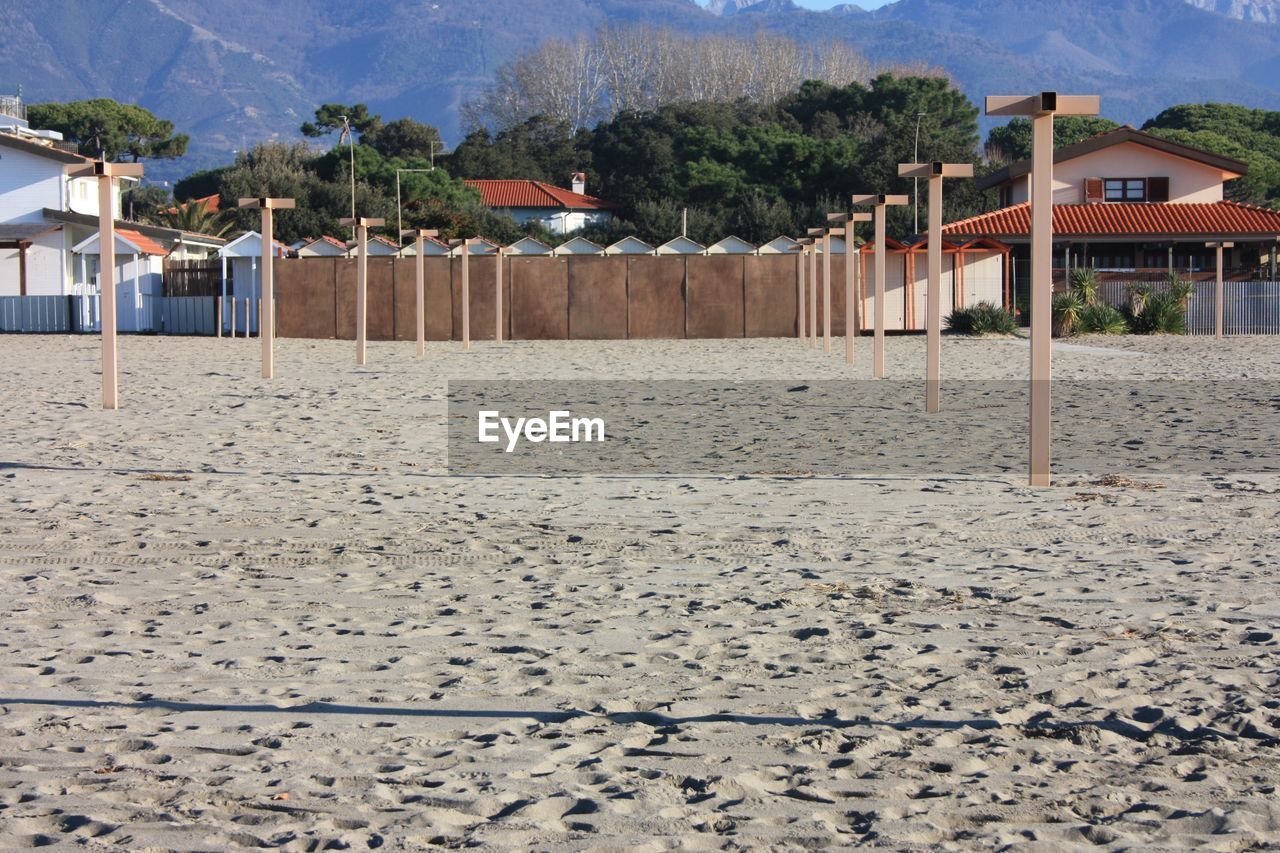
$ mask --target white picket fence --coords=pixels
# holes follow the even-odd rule
[[[1224,335],[1269,335],[1280,334],[1280,282],[1264,281],[1225,281],[1223,287]],[[1186,307],[1187,333],[1193,335],[1214,335],[1216,330],[1216,283],[1211,281],[1196,282]],[[1129,304],[1134,287],[1148,287],[1152,293],[1166,292],[1169,288],[1168,282],[1122,282],[1110,281],[1099,284],[1099,296],[1101,300],[1118,308]]]
[[[168,297],[122,291],[117,294],[117,330],[123,333],[143,333],[185,335],[212,335],[216,334],[215,297]],[[95,333],[101,331],[101,312],[100,299],[97,293],[82,293],[69,296],[0,296],[0,332],[17,333]]]

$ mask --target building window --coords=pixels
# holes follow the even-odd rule
[[[1143,202],[1147,200],[1147,180],[1140,178],[1106,178],[1104,182],[1104,197],[1107,202]]]

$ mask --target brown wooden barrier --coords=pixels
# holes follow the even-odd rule
[[[276,289],[278,333],[280,337],[325,339],[337,338],[335,295],[335,260],[330,258],[276,260]]]
[[[496,303],[495,272],[496,258],[492,256],[471,255],[468,260],[470,307],[469,314],[471,340],[493,340],[495,336],[495,307]],[[452,324],[455,339],[460,340],[462,336],[461,258],[453,258],[451,262],[452,304]]]
[[[797,335],[796,265],[798,256],[788,255],[744,256],[744,323],[746,337],[788,337]]]
[[[569,283],[568,262],[563,258],[510,258],[511,274],[510,288],[511,300],[511,339],[516,340],[563,340],[569,337]]]
[[[744,265],[742,255],[721,255],[695,256],[688,257],[688,291],[687,338],[721,338],[744,337]]]
[[[628,284],[627,258],[623,256],[579,256],[568,258],[569,282],[569,335],[574,339],[626,339],[628,334]]]
[[[680,256],[634,256],[628,258],[628,330],[630,338],[686,338],[685,258]]]
[[[387,341],[394,340],[395,303],[394,282],[394,259],[387,257],[367,258],[367,327],[368,339],[374,341]]]
[[[354,340],[356,335],[357,260],[353,259],[341,258],[335,260],[335,302],[337,338],[344,340]]]

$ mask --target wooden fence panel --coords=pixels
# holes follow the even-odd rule
[[[737,255],[707,255],[688,257],[688,293],[687,338],[725,338],[742,337],[744,333],[744,258]]]
[[[575,339],[625,339],[628,333],[627,314],[627,258],[623,256],[580,256],[568,258],[569,282],[569,335]]]
[[[496,258],[492,256],[481,256],[473,255],[468,258],[468,268],[470,303],[470,340],[494,340],[495,327],[495,306],[496,302],[495,273]],[[461,341],[462,335],[461,258],[452,259],[452,319],[454,338]]]
[[[628,258],[628,337],[665,339],[685,337],[686,326],[685,319],[685,258],[677,256],[638,256]]]
[[[747,337],[794,337],[797,333],[796,256],[788,255],[745,256],[744,283],[745,304],[744,315],[745,333]]]
[[[393,259],[394,299],[395,310],[394,319],[394,339],[398,341],[416,341],[416,259],[411,258],[405,259]]]
[[[162,278],[164,295],[172,297],[192,297],[221,295],[221,260],[192,260],[164,260]]]
[[[394,340],[394,321],[395,317],[394,292],[394,258],[386,257],[367,258],[367,334],[370,341],[387,341]]]
[[[337,338],[335,288],[335,262],[333,258],[279,260],[275,261],[275,283],[277,307],[277,330],[280,337],[328,339]],[[224,305],[224,314],[229,309]]]
[[[355,340],[356,328],[357,261],[354,259],[340,258],[335,260],[335,284],[336,336],[342,340]]]
[[[511,336],[513,340],[561,340],[569,338],[569,266],[565,258],[510,258],[511,276]]]

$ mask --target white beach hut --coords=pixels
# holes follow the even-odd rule
[[[604,249],[597,244],[582,237],[576,237],[555,248],[554,252],[555,256],[578,255],[595,255],[604,254]]]
[[[163,263],[167,253],[161,245],[136,231],[119,228],[115,233],[116,285],[117,329],[122,332],[150,331],[152,327],[150,312],[153,298],[163,294]],[[72,247],[72,254],[78,257],[81,281],[87,282],[98,275],[100,260],[99,234],[94,234]]]
[[[634,236],[628,236],[604,249],[606,255],[655,255],[655,247]]]
[[[479,237],[469,248],[468,254],[473,256],[480,255],[496,254],[500,247],[499,244],[487,238]],[[448,256],[461,258],[464,246],[460,244],[457,246],[449,249]]]
[[[506,254],[510,256],[540,256],[551,255],[553,251],[552,247],[532,237],[526,236],[507,247]]]
[[[800,248],[799,242],[792,238],[785,236],[779,236],[759,247],[758,254],[794,254],[798,252]]]
[[[663,255],[698,255],[706,253],[706,247],[699,243],[684,236],[680,236],[663,244],[656,249],[656,254]]]
[[[234,329],[242,331],[247,327],[250,333],[257,332],[257,306],[261,291],[261,274],[262,238],[258,232],[249,231],[217,250],[222,264],[222,298],[223,308],[222,321],[225,329],[232,328],[232,310],[236,312],[234,316]],[[287,257],[288,247],[276,241],[273,252],[276,257]]]
[[[707,254],[757,254],[757,246],[739,238],[731,235],[708,247]]]
[[[298,257],[345,257],[347,253],[346,242],[330,236],[322,236],[311,240],[302,241],[301,245],[295,244]]]
[[[450,255],[450,247],[445,243],[435,238],[427,237],[423,239],[423,257],[438,257]],[[400,257],[416,257],[417,251],[417,238],[412,238],[409,243],[400,250]]]

